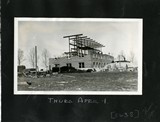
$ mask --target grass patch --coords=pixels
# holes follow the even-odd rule
[[[39,78],[30,78],[22,77],[18,78],[18,90],[21,91],[21,90],[26,91],[135,91],[137,90],[138,78],[138,74],[135,72],[95,72],[93,73],[68,73],[58,74],[51,77]],[[25,82],[27,81],[31,81],[33,85],[29,85]]]

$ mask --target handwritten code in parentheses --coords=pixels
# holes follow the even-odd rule
[[[127,112],[123,112],[119,113],[121,112],[117,112],[115,111],[111,112],[111,119],[125,118],[135,118],[133,119],[139,118],[139,110],[135,109],[134,111]]]

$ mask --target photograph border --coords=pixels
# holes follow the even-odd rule
[[[142,60],[143,46],[143,19],[137,18],[122,19],[120,18],[31,18],[19,17],[15,17],[14,20],[14,95],[142,95],[142,66],[143,58]],[[138,53],[139,51],[138,60],[138,90],[136,91],[98,91],[18,91],[17,73],[17,61],[18,53],[17,55],[18,43],[18,22],[20,21],[84,21],[84,22],[86,21],[91,22],[89,21],[100,22],[137,22],[140,24],[139,29],[140,29],[139,40],[141,40],[142,41],[138,41]]]

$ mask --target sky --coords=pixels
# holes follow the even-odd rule
[[[61,21],[58,20],[50,21],[45,20],[41,21],[33,21],[35,20],[29,21],[31,20],[25,21],[18,21],[18,48],[19,48],[24,51],[24,56],[25,60],[22,64],[26,65],[26,67],[31,67],[31,66],[28,61],[28,57],[30,49],[35,47],[36,45],[38,49],[38,55],[40,59],[39,64],[40,67],[43,68],[43,65],[41,60],[42,50],[46,48],[49,52],[51,58],[62,56],[63,52],[67,52],[69,49],[68,43],[68,39],[62,37],[65,36],[77,34],[83,34],[83,36],[86,36],[106,46],[102,48],[103,53],[110,54],[117,58],[118,55],[122,50],[126,56],[126,57],[129,61],[130,52],[132,51],[135,55],[135,60],[138,56],[138,52],[139,54],[140,48],[137,46],[139,45],[139,41],[143,41],[141,40],[142,35],[140,35],[142,30],[140,28],[141,25],[139,21],[98,21],[100,20],[94,21],[87,20],[77,21],[74,20],[68,21],[61,19]]]

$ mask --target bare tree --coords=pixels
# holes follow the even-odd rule
[[[21,64],[24,60],[24,54],[23,50],[19,49],[18,50],[18,65],[22,65]]]
[[[119,60],[124,60],[125,62],[126,58],[126,57],[123,50],[122,50],[118,56],[118,60],[121,61]]]
[[[131,51],[130,53],[130,57],[129,57],[131,62],[133,63],[135,59],[135,55],[134,52]]]
[[[124,61],[126,60],[126,57],[124,52],[123,49],[120,53],[121,57],[125,60]]]
[[[118,61],[122,60],[121,59],[121,56],[119,54],[117,57]]]
[[[35,67],[35,49],[33,48],[31,48],[29,52],[28,59],[29,57],[29,62],[32,67]]]
[[[46,69],[47,70],[49,63],[49,53],[47,49],[44,49],[42,52],[42,62]]]

